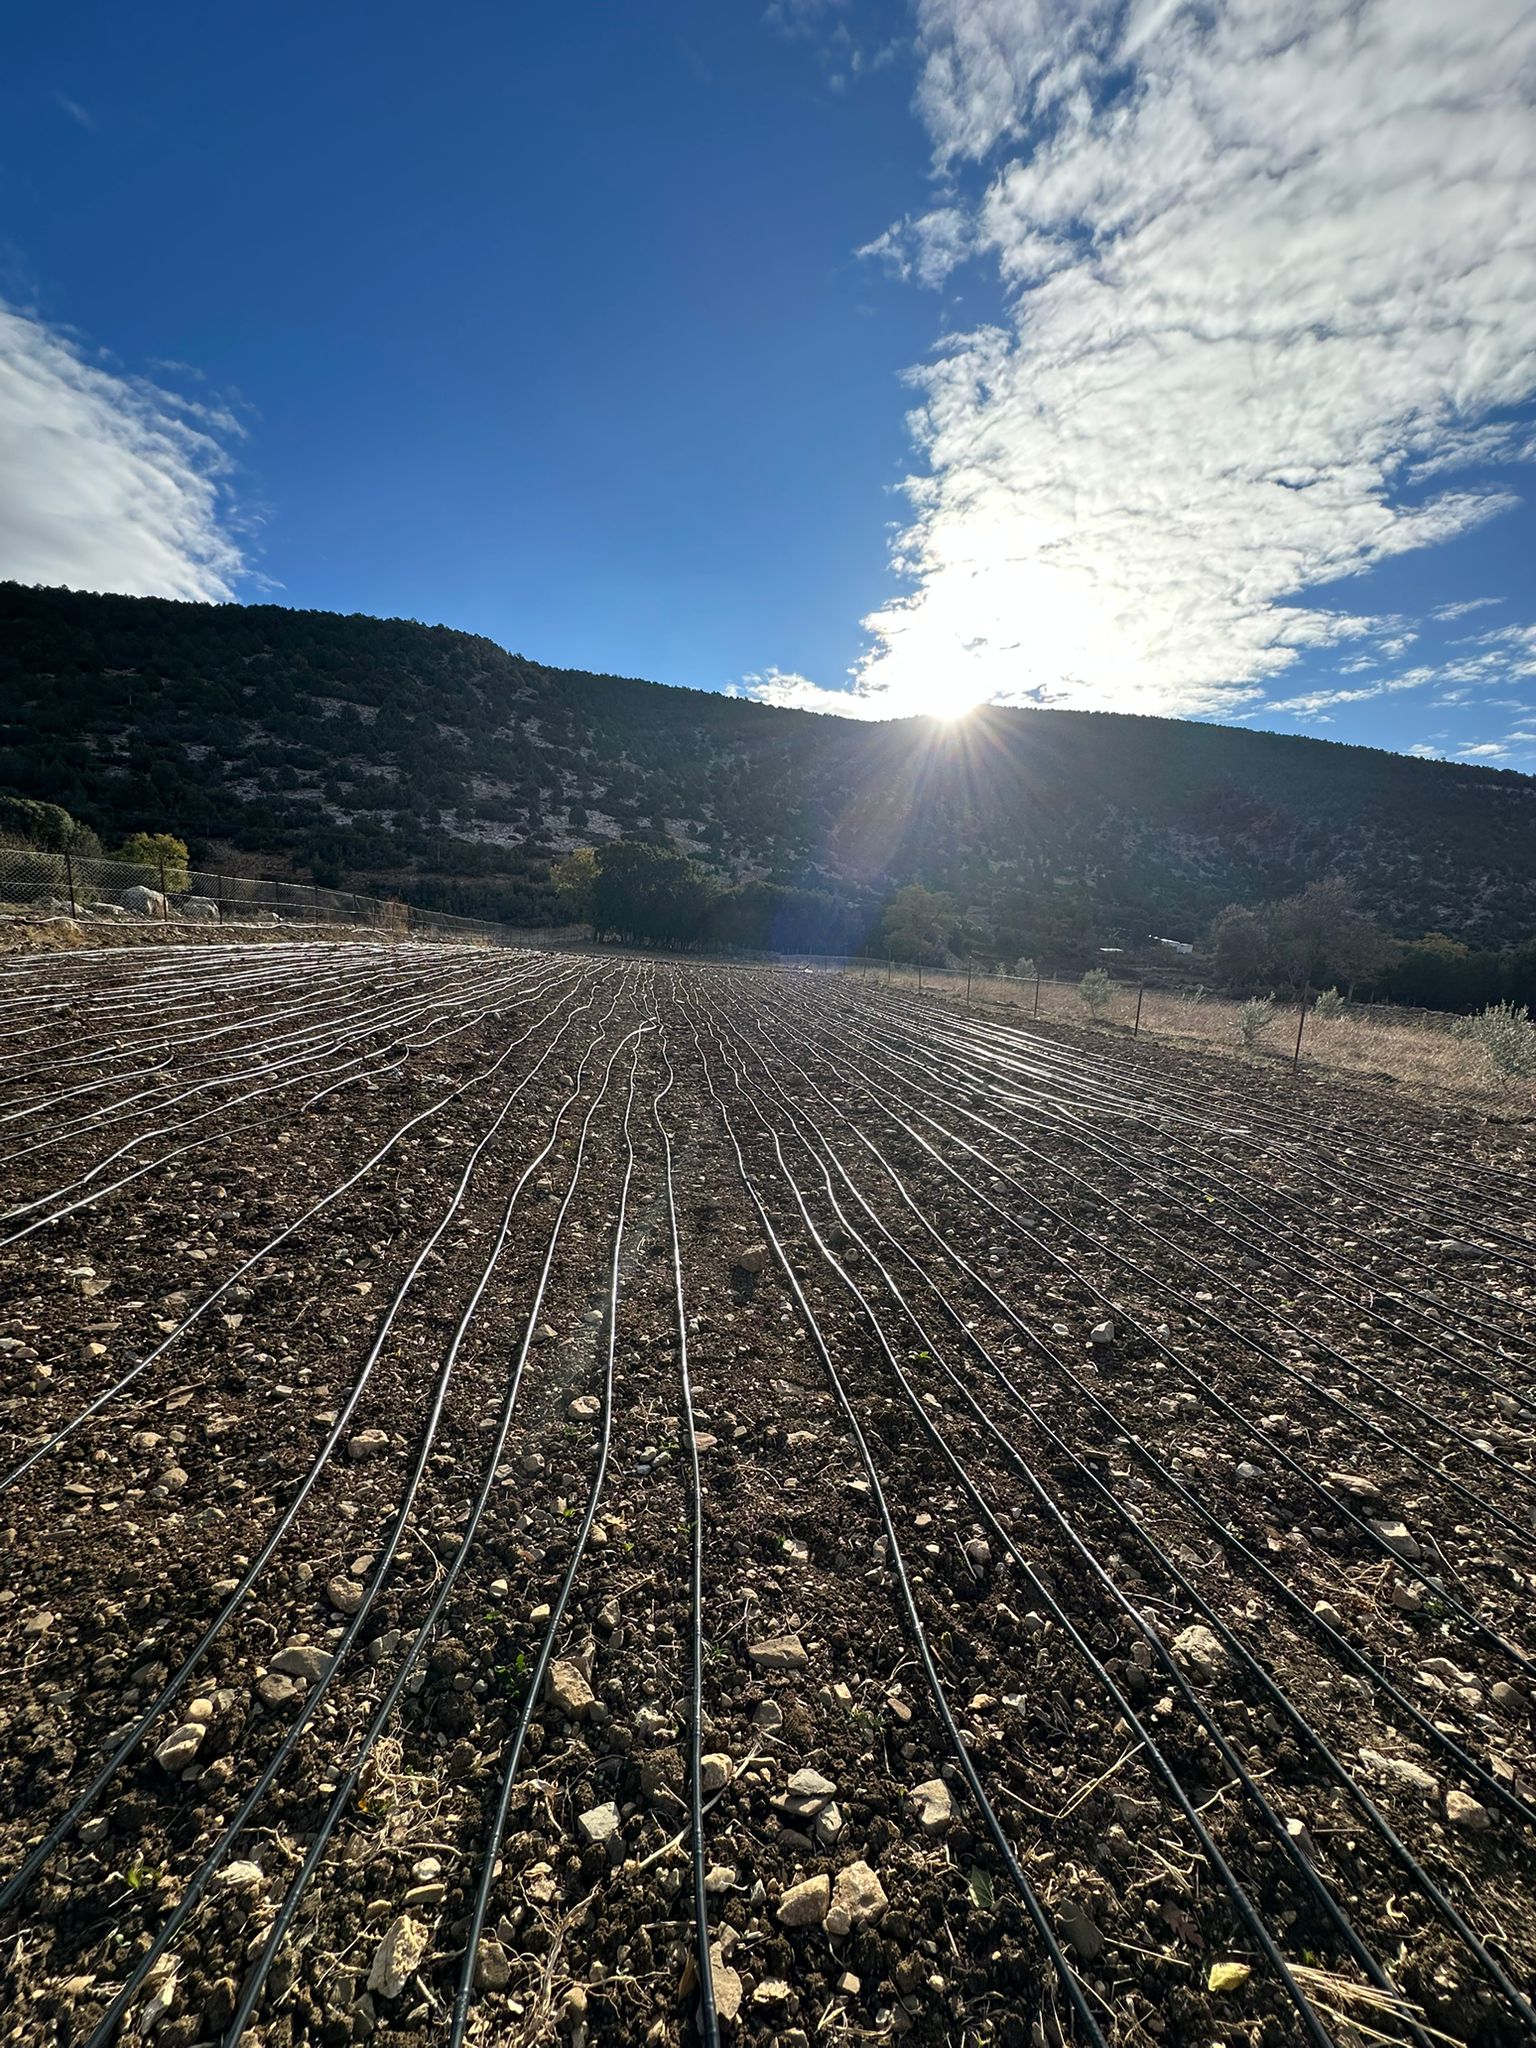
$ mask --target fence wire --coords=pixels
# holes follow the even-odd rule
[[[157,921],[185,930],[189,926],[246,928],[277,925],[338,926],[396,936],[478,939],[500,945],[560,945],[569,934],[546,928],[524,928],[427,909],[399,900],[294,881],[206,872],[171,863],[134,863],[38,849],[4,847],[0,849],[0,915],[73,918],[83,923],[137,925]]]

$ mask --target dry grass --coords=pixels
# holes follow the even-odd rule
[[[1308,1070],[1396,1084],[1425,1095],[1453,1096],[1519,1115],[1536,1115],[1536,1085],[1506,1081],[1492,1072],[1478,1046],[1452,1036],[1450,1014],[1356,1005],[1337,1018],[1320,1018],[1310,1010],[1303,1029],[1301,1065]],[[1189,994],[1147,988],[1142,996],[1139,1037],[1288,1070],[1295,1048],[1298,1014],[1294,1004],[1277,1003],[1273,1022],[1252,1054],[1244,1048],[1239,1027],[1240,1001],[1203,992],[1196,1001]],[[976,974],[971,978],[971,1003],[1017,1010],[1045,1022],[1094,1028],[1119,1041],[1136,1025],[1136,984],[1117,983],[1104,1018],[1096,1025],[1078,992],[1077,978],[1042,978],[1037,991],[1035,980]],[[922,970],[923,992],[965,1001],[965,972]],[[891,985],[917,990],[917,970],[896,966]]]

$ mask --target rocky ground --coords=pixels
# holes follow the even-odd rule
[[[347,942],[11,958],[0,972],[0,1528],[0,1937],[8,1971],[0,2040],[196,2043],[817,2041],[1495,2044],[1527,2038],[1536,1965],[1533,1304],[1535,1163],[1526,1129],[1065,1030],[1032,1028],[840,977]]]

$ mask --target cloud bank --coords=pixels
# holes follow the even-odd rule
[[[984,699],[1227,715],[1259,700],[1304,652],[1380,634],[1331,587],[1390,558],[1462,535],[1515,502],[1477,473],[1532,454],[1530,426],[1511,419],[1536,393],[1536,12],[1523,0],[1228,0],[1218,9],[1163,0],[918,0],[919,109],[931,135],[942,204],[891,229],[868,249],[914,281],[938,286],[968,258],[996,265],[1008,315],[950,339],[913,377],[920,398],[911,423],[926,469],[907,483],[913,514],[894,556],[908,589],[865,621],[872,640],[847,694],[788,678],[758,688],[772,699],[879,717]]]
[[[90,363],[72,340],[34,318],[0,307],[0,576],[24,582],[187,599],[226,600],[244,567],[223,503],[224,444],[238,429],[229,414],[189,405],[169,392]]]

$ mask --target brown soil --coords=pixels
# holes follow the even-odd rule
[[[703,1796],[708,1941],[727,2042],[1087,2040],[1184,2044],[1517,2039],[1536,1967],[1533,1292],[1535,1159],[1519,1128],[1154,1047],[983,1017],[832,976],[343,942],[51,954],[0,972],[0,1459],[0,1879],[27,1878],[0,1916],[6,2041],[85,2044],[105,2018],[168,2048],[223,2041],[252,1968],[263,1979],[245,2038],[262,2044],[445,2041],[515,1730],[528,1719],[496,1854],[467,2029],[474,2041],[691,2042],[700,2038],[688,1707],[700,1667],[703,1753],[730,1761]],[[779,1912],[790,1888],[860,1863],[876,1873],[886,1903],[861,1925]],[[26,1863],[191,1660],[194,1666],[36,1869]],[[386,1930],[405,1914],[423,1941],[395,1986],[368,1985]],[[702,1604],[695,1613],[685,1338],[701,1477]],[[683,1302],[680,1326],[662,1126],[670,1134]],[[927,1830],[912,1794],[938,1780],[952,1811]],[[804,1658],[775,1669],[752,1649],[789,1636]],[[809,1770],[836,1787],[825,1806],[790,1782]],[[292,1918],[269,1969],[266,1939],[286,1901]],[[529,1704],[545,1646],[562,1668]],[[612,1339],[611,1444],[598,1477]]]

